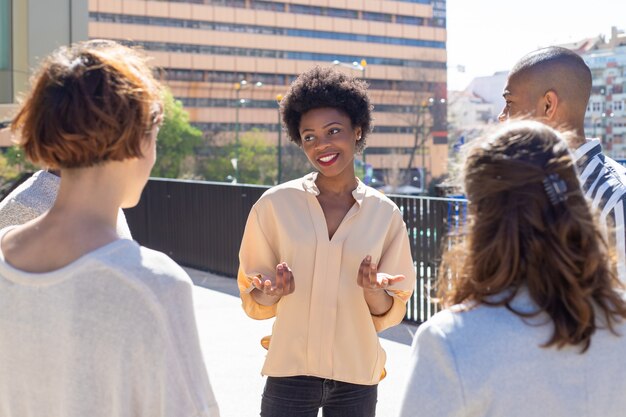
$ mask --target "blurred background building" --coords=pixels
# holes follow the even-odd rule
[[[593,82],[592,92],[586,113],[585,128],[588,137],[600,137],[606,152],[616,159],[626,160],[626,35],[613,26],[610,39],[599,37],[582,40],[579,48],[571,47],[581,54],[591,69]]]

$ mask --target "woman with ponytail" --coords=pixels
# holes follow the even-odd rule
[[[538,122],[518,121],[507,124],[492,136],[480,141],[470,150],[463,170],[465,191],[469,202],[469,216],[465,240],[445,255],[439,282],[440,298],[447,308],[419,328],[414,340],[409,379],[403,401],[402,416],[430,415],[443,416],[619,416],[626,410],[626,305],[604,237],[583,194],[572,157],[561,134]]]

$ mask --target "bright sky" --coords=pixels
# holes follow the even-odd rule
[[[577,41],[583,38],[604,34],[609,38],[612,25],[626,31],[626,1],[621,0],[447,0],[448,58],[448,90],[463,90],[475,76],[491,75],[498,71],[508,70],[520,58],[525,54],[541,47]],[[457,66],[465,66],[465,74],[457,70]]]

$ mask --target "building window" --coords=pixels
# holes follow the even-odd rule
[[[415,25],[420,26],[424,24],[424,19],[420,17],[409,16],[397,15],[396,18],[396,23],[403,24]]]
[[[299,37],[343,40],[360,42],[415,46],[435,48],[445,48],[445,42],[431,40],[413,39],[383,36],[312,30],[298,29],[289,29],[274,27],[204,21],[169,18],[157,18],[142,16],[122,15],[102,13],[90,13],[90,20],[98,22],[109,22],[129,24],[191,28],[202,30],[210,30],[228,32],[274,35],[283,35]]]
[[[246,6],[246,0],[168,0],[172,2],[181,3],[206,4],[230,7],[247,8],[280,12],[288,12],[293,13],[335,17],[353,19],[359,19],[359,13],[357,10],[303,5],[297,4],[289,4],[289,9],[288,11],[286,3],[261,0],[250,0]],[[433,4],[433,12],[436,19],[428,19],[420,17],[396,15],[397,22],[402,20],[404,24],[423,25],[441,27],[445,27],[445,15],[446,5],[445,1],[421,0],[399,0],[413,3],[426,4]],[[393,22],[393,14],[370,12],[363,12],[361,19],[386,22]]]
[[[302,5],[294,4],[290,4],[290,5],[289,9],[291,13],[317,15],[324,15],[322,7],[318,7]]]
[[[209,3],[215,5],[230,7],[245,8],[245,0],[211,0],[206,3]]]
[[[366,59],[369,64],[397,66],[402,66],[414,68],[426,68],[445,69],[447,65],[443,62],[435,61],[410,60],[394,58],[386,58],[362,56],[350,56],[344,55],[301,52],[244,48],[204,45],[167,43],[157,42],[118,40],[123,44],[132,46],[133,45],[141,46],[150,51],[157,51],[176,52],[198,54],[207,54],[237,56],[251,56],[284,59],[309,60],[331,62],[335,60],[346,62],[353,62],[362,59]]]
[[[252,1],[250,6],[254,9],[261,10],[267,10],[274,11],[283,12],[287,9],[286,8],[284,3],[278,3],[267,1]]]
[[[327,15],[333,17],[356,19],[358,18],[358,12],[355,10],[342,9],[332,8],[328,8],[327,11]]]
[[[430,20],[430,22],[429,26],[436,27],[446,27],[446,19],[444,18],[438,17],[440,18],[435,18]]]
[[[593,102],[592,105],[592,110],[593,112],[597,112],[601,111],[601,103],[599,102]]]
[[[621,101],[614,101],[613,104],[613,110],[620,111],[624,110],[623,109],[623,101],[619,100]]]
[[[392,22],[392,15],[383,13],[369,12],[363,12],[362,15],[364,20],[378,21],[385,22]]]
[[[603,78],[604,70],[603,68],[595,68],[591,70],[593,79],[599,79]]]

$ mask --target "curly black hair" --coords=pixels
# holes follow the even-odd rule
[[[303,114],[313,109],[326,107],[338,109],[346,113],[350,119],[353,127],[360,127],[362,131],[361,138],[356,144],[356,152],[361,152],[366,144],[366,138],[372,128],[372,107],[367,92],[367,82],[347,75],[333,67],[324,67],[316,66],[301,74],[292,84],[289,90],[281,102],[280,107],[283,123],[287,130],[290,140],[300,146],[302,142],[299,131],[301,118]]]

